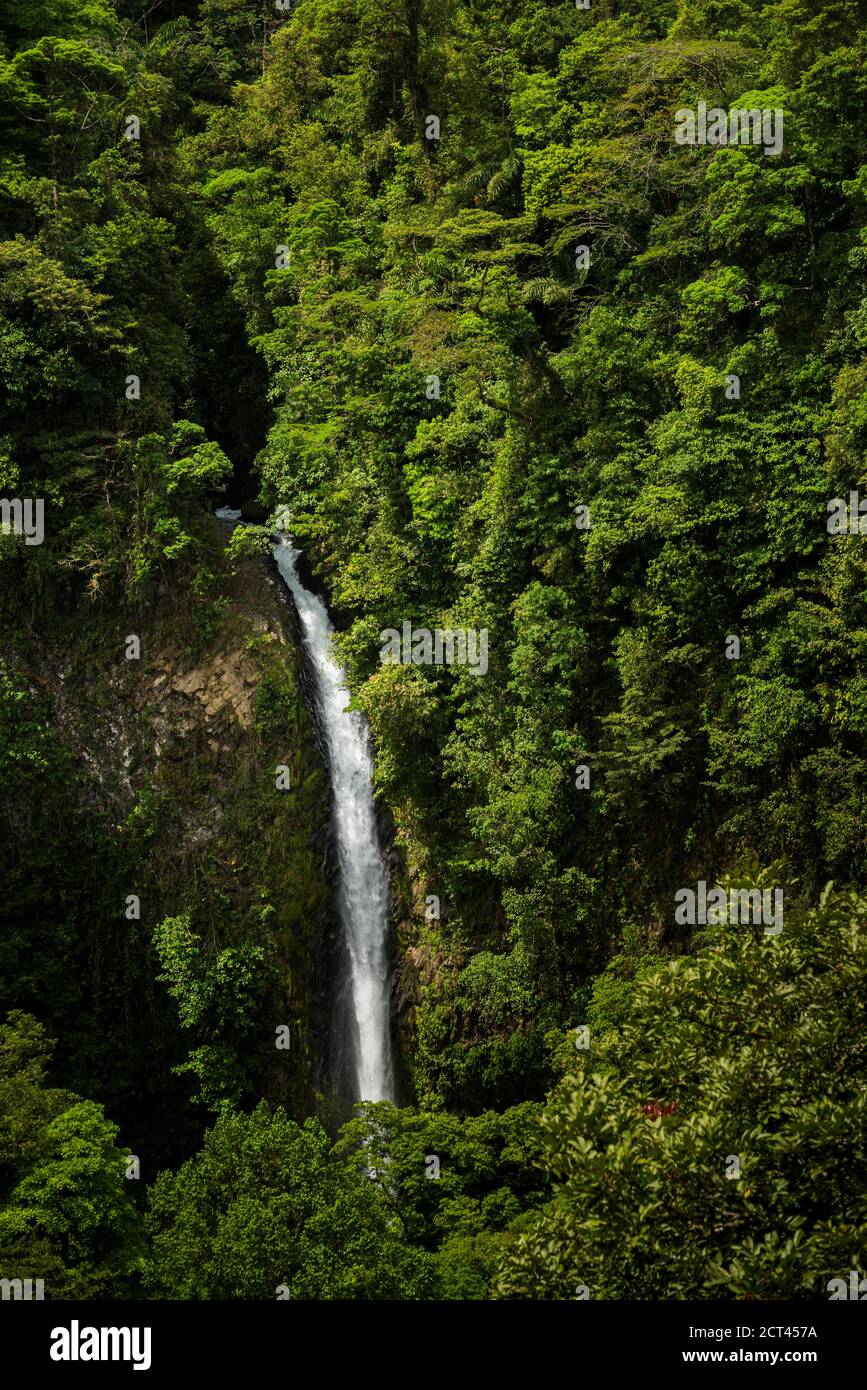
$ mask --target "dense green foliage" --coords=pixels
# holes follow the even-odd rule
[[[866,486],[867,22],[859,0],[590,0],[302,0],[286,11],[260,0],[7,0],[0,36],[0,497],[45,500],[44,543],[0,532],[0,1018],[0,1275],[44,1276],[52,1296],[390,1298],[591,1297],[805,1297],[865,1260],[865,872],[867,559],[861,534],[829,534],[827,501]],[[355,701],[373,728],[379,797],[392,822],[403,1106],[366,1106],[343,1129],[340,1099],[320,1096],[329,921],[323,773],[302,701],[298,658],[269,615],[261,533],[238,533],[227,549],[206,511],[227,486],[233,499],[281,511],[330,600]],[[674,921],[675,891],[698,881],[765,883],[785,889],[785,930],[772,939],[735,924],[696,933]],[[783,112],[783,150],[676,144],[675,111],[699,103]],[[403,626],[487,630],[488,670],[381,662],[382,631]],[[240,717],[182,705],[223,682]],[[143,1183],[127,1179],[114,1125],[143,1161]],[[293,795],[275,794],[273,768],[289,761]]]
[[[827,890],[815,910],[789,917],[778,939],[745,926],[717,926],[698,956],[673,961],[635,985],[625,1018],[592,1038],[586,1061],[554,1091],[544,1115],[545,1166],[557,1186],[557,1196],[508,1259],[499,1290],[508,1296],[573,1297],[580,1282],[599,1298],[823,1297],[830,1279],[861,1264],[867,1238],[867,1175],[861,1153],[867,1126],[865,1002],[867,995],[867,906],[862,898]]]
[[[197,1058],[233,1010],[201,1009],[198,1036],[187,1037],[163,982],[155,935],[163,918],[189,915],[200,955],[193,972],[212,977],[235,952],[260,964],[256,985],[266,1024],[251,1047],[240,998],[223,1043],[222,1074],[210,1076],[204,1100],[271,1098],[309,1107],[312,1089],[310,1029],[317,1027],[312,956],[327,893],[316,879],[322,776],[300,700],[298,659],[275,643],[275,631],[243,602],[202,504],[256,451],[268,416],[240,315],[215,262],[204,218],[186,186],[174,149],[194,109],[178,59],[187,21],[149,33],[120,6],[49,0],[5,8],[0,32],[0,497],[41,498],[45,507],[44,542],[33,546],[0,532],[0,872],[0,1007],[33,1010],[60,1042],[55,1069],[63,1084],[101,1101],[145,1160],[145,1173],[185,1155],[200,1139],[205,1116],[191,1102]],[[189,718],[165,680],[240,659],[256,677],[252,734],[242,740],[224,717]],[[292,1066],[274,1052],[272,1015],[296,1028]],[[275,805],[273,767],[290,756],[297,794]],[[125,138],[132,115],[148,138]],[[129,894],[139,896],[140,918],[127,916]],[[129,635],[139,638],[140,656],[128,661]],[[251,396],[261,423],[242,408]]]
[[[363,1172],[333,1159],[325,1131],[312,1118],[301,1128],[281,1114],[269,1117],[263,1104],[250,1116],[237,1114],[221,1118],[207,1136],[202,1152],[174,1174],[162,1174],[152,1189],[148,1222],[154,1250],[147,1280],[161,1295],[176,1298],[391,1298],[423,1296],[429,1284],[424,1253],[408,1247],[390,1225],[382,1194]]]
[[[341,649],[379,742],[378,776],[411,859],[414,902],[436,891],[449,908],[438,928],[412,927],[439,966],[419,999],[413,1054],[419,1093],[467,1109],[543,1093],[547,1031],[578,1019],[582,978],[603,962],[627,921],[669,937],[674,889],[725,868],[744,845],[766,862],[787,854],[808,893],[864,872],[863,550],[847,536],[828,541],[825,500],[858,485],[864,439],[864,185],[860,167],[865,85],[858,5],[693,5],[460,4],[301,4],[274,40],[267,72],[183,152],[202,184],[217,248],[272,380],[276,415],[262,459],[266,497],[290,505],[293,529],[317,559],[345,625]],[[773,159],[757,148],[689,149],[673,144],[673,111],[698,100],[784,110],[785,150]],[[380,664],[378,633],[408,619],[421,626],[488,628],[490,672]],[[438,113],[442,139],[425,141],[419,115]],[[288,267],[268,271],[273,243],[288,246]],[[575,790],[575,763],[591,767],[590,790]],[[590,269],[575,271],[575,245],[590,247]],[[740,636],[741,660],[725,660],[727,635]],[[590,530],[575,529],[577,505],[590,507]],[[726,399],[726,376],[740,376],[740,399]],[[440,399],[427,399],[428,374],[441,378]]]
[[[45,1085],[45,1071],[51,1054],[40,1025],[27,1015],[14,1011],[0,1030],[0,1260],[5,1277],[42,1277],[54,1298],[106,1297],[132,1291],[131,1276],[137,1259],[140,1222],[125,1179],[127,1156],[116,1145],[117,1132],[96,1103]]]

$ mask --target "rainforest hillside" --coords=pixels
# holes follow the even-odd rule
[[[859,508],[867,493],[867,7],[855,0],[296,0],[7,0],[0,24],[0,681],[0,1274],[42,1276],[49,1297],[317,1298],[808,1298],[867,1260],[867,551]],[[308,703],[296,620],[270,565],[267,540],[279,524],[303,551],[311,586],[327,598],[355,707],[369,720],[392,886],[393,1014],[400,1102],[351,1105],[328,1072],[335,871],[327,771]],[[484,633],[484,663],[382,658],[388,633]],[[717,886],[781,902],[778,932],[735,917],[677,910]],[[714,111],[756,114],[755,140],[709,137]],[[16,498],[42,501],[45,535],[27,534]],[[230,531],[211,514],[228,501],[255,525]]]

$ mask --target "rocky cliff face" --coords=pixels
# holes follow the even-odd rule
[[[285,1102],[298,1114],[311,1109],[323,1079],[317,1062],[326,1048],[333,927],[327,861],[330,802],[327,779],[300,693],[301,669],[286,598],[260,558],[241,559],[233,572],[224,555],[227,532],[215,522],[210,531],[212,582],[204,615],[186,583],[147,613],[78,612],[67,621],[3,643],[4,666],[20,693],[28,729],[46,744],[45,767],[24,766],[26,780],[8,799],[2,860],[4,872],[28,883],[32,913],[8,921],[7,953],[16,945],[19,963],[6,980],[10,1006],[53,997],[52,1017],[42,1018],[61,1042],[58,1078],[72,1085],[87,1069],[101,1078],[101,1097],[139,1151],[159,1164],[172,1156],[174,1142],[208,1118],[190,1099],[191,1082],[173,1071],[195,1047],[230,1048],[249,1092]],[[186,915],[197,943],[189,989],[218,991],[192,1027],[183,1027],[183,1010],[169,996],[154,949],[154,931],[165,918]],[[223,1017],[217,982],[232,953],[259,948],[263,964],[249,1018]],[[289,768],[289,788],[277,788],[276,768]],[[42,805],[37,824],[22,809],[35,800]],[[275,1046],[279,1027],[287,1028],[288,1048]],[[68,848],[68,861],[58,864],[57,842]]]

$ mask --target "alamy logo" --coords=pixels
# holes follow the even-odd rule
[[[827,504],[828,518],[826,526],[828,534],[867,534],[867,499],[860,500],[858,491],[854,490],[849,493],[848,502],[841,498],[831,499]]]
[[[848,1285],[844,1278],[835,1278],[830,1280],[826,1287],[830,1295],[830,1301],[848,1300],[861,1301],[867,1301],[867,1278],[861,1278],[858,1271],[852,1269],[849,1273]]]
[[[715,146],[738,145],[762,145],[765,155],[776,156],[783,150],[783,110],[733,108],[728,112],[718,106],[708,110],[706,101],[699,101],[696,109],[682,108],[675,113],[675,142],[680,145],[702,145]]]
[[[50,1358],[55,1361],[132,1361],[134,1371],[150,1369],[151,1364],[151,1327],[80,1327],[78,1319],[73,1319],[69,1327],[58,1326],[52,1329],[51,1335]]]
[[[16,1278],[12,1279],[2,1278],[0,1282],[0,1299],[5,1300],[28,1301],[44,1301],[44,1281],[40,1278],[34,1279],[28,1278],[24,1279]]]
[[[414,628],[408,620],[402,624],[402,633],[395,629],[386,629],[380,632],[380,662],[385,663],[398,663],[406,665],[467,665],[476,673],[484,675],[488,668],[488,629],[438,629]]]
[[[707,892],[707,882],[702,880],[697,883],[697,891],[690,889],[679,889],[675,895],[675,921],[678,925],[719,924],[728,921],[734,924],[765,924],[765,935],[777,935],[783,927],[783,889],[735,889],[725,890],[718,887]]]
[[[2,498],[0,502],[0,531],[7,533],[11,532],[24,538],[26,545],[40,545],[44,538],[44,501],[40,499],[10,499]]]

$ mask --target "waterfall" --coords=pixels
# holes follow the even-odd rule
[[[361,715],[346,708],[350,696],[343,672],[333,658],[332,635],[334,630],[323,601],[303,586],[297,571],[298,553],[285,535],[280,537],[273,552],[279,571],[293,596],[302,626],[302,638],[311,664],[319,722],[326,742],[328,765],[333,787],[339,876],[338,901],[348,975],[349,1026],[357,1099],[366,1100],[393,1099],[387,942],[389,917],[389,881],[379,835],[372,788],[373,767],[368,729]]]
[[[338,900],[345,974],[337,1023],[342,1048],[350,1056],[355,1098],[362,1100],[394,1099],[391,1045],[390,992],[388,950],[389,908],[389,881],[379,834],[372,787],[373,765],[368,728],[361,715],[346,708],[350,696],[343,671],[334,660],[332,640],[334,629],[323,601],[304,586],[297,571],[298,553],[287,536],[280,531],[273,553],[280,574],[292,594],[301,624],[303,645],[309,659],[318,721],[324,740],[333,793],[338,870]],[[241,521],[241,512],[224,506],[216,511],[217,518],[233,524]]]

